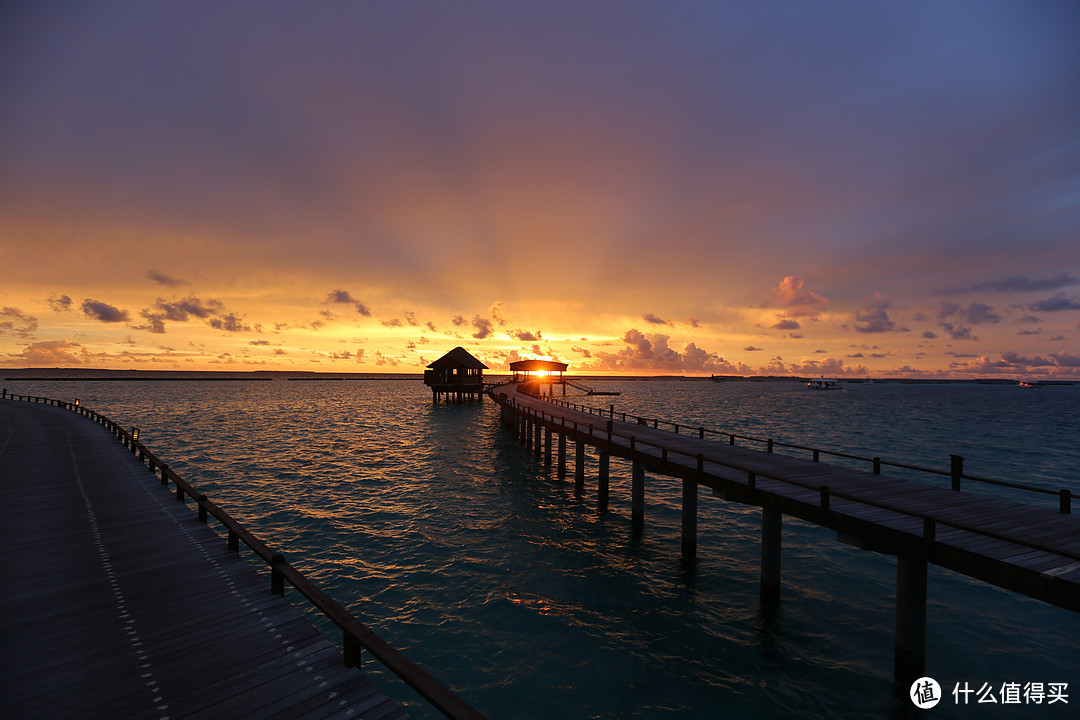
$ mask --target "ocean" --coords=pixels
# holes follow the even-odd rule
[[[583,494],[539,461],[502,426],[494,402],[436,404],[418,379],[366,379],[246,382],[137,382],[7,380],[8,391],[80,402],[128,427],[140,427],[141,440],[185,478],[275,548],[369,626],[490,718],[854,718],[903,716],[910,706],[892,699],[895,559],[838,543],[835,534],[796,519],[784,518],[781,604],[775,614],[761,611],[758,596],[760,510],[715,498],[705,489],[700,494],[698,554],[691,564],[680,558],[678,481],[650,474],[646,481],[646,526],[640,539],[631,534],[628,466],[613,458],[610,510],[597,512],[594,461]],[[620,396],[571,398],[576,402],[733,433],[948,470],[950,453],[964,456],[966,473],[1080,492],[1080,385],[1025,389],[1009,385],[877,383],[824,392],[789,383],[601,379],[589,383]],[[930,566],[926,672],[940,683],[943,699],[926,717],[957,718],[1080,717],[1080,615]],[[364,669],[420,718],[439,716],[369,657]],[[1018,696],[1003,691],[1032,683],[1055,684],[1057,697]],[[1056,508],[1056,498],[1040,500],[993,488],[985,491]],[[312,616],[335,642],[334,628]]]

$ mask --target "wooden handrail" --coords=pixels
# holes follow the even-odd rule
[[[675,434],[679,434],[680,429],[693,429],[702,437],[709,434],[728,438],[730,445],[734,445],[736,439],[765,444],[768,447],[780,447],[811,452],[816,460],[820,454],[920,472],[1011,488],[1039,494],[1060,496],[1068,490],[1057,490],[1024,483],[980,477],[962,473],[956,475],[950,470],[943,470],[828,450],[768,439],[736,434],[707,428],[687,425],[656,418],[649,418],[621,412],[623,421],[632,421],[658,429],[663,425],[672,427]],[[534,396],[548,402],[582,412],[613,417],[618,414],[614,412],[613,405],[609,409],[595,408],[585,405],[580,405],[548,396]]]
[[[821,492],[821,507],[827,511],[830,497],[843,499],[879,508],[924,521],[924,530],[937,524],[1076,560],[1080,560],[1080,552],[1059,548],[1053,548],[1040,543],[1023,539],[914,511],[848,493],[840,492],[815,484],[752,470],[741,464],[710,459],[708,463],[725,467],[753,476],[756,482],[763,478]],[[601,428],[607,434],[593,435],[592,431],[595,426],[589,423],[589,437],[595,445],[602,441],[609,452],[613,447],[630,448],[629,442],[625,445],[613,443],[613,437],[633,441],[638,456],[642,456],[641,445],[647,445],[662,451],[662,457],[666,460],[668,452],[684,456],[697,462],[698,454],[649,442],[639,437],[613,431],[610,420]],[[546,415],[543,411],[515,402],[509,397],[492,398],[501,404],[510,404],[518,411],[532,416],[543,425],[556,427],[554,420],[548,421],[544,419]],[[692,471],[693,466],[683,464],[682,468]],[[585,434],[575,424],[575,433]],[[747,488],[760,491],[748,482]],[[1062,490],[1063,495],[1068,495],[1069,490]]]
[[[197,503],[200,521],[212,515],[228,530],[230,548],[238,550],[240,540],[270,567],[272,589],[283,588],[282,581],[287,581],[309,602],[342,631],[344,661],[347,666],[359,666],[359,648],[364,649],[444,715],[453,720],[483,720],[484,716],[400,652],[314,584],[300,571],[165,464],[137,438],[137,431],[129,431],[101,414],[75,403],[34,396],[9,394],[5,387],[0,397],[53,405],[79,413],[103,425],[155,473],[160,469],[163,486],[172,481],[177,489],[177,499],[183,501],[189,496]]]

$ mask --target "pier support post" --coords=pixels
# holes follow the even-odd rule
[[[780,592],[781,567],[782,529],[782,513],[778,507],[766,505],[762,507],[762,537],[761,560],[760,597],[761,604],[766,608],[774,608],[779,604]]]
[[[697,546],[697,516],[698,494],[698,478],[703,477],[703,457],[700,453],[697,457],[697,478],[684,478],[682,485],[682,555],[687,559],[695,557]]]
[[[610,451],[601,449],[599,453],[598,492],[598,510],[604,511],[608,510],[609,494],[610,453]]]
[[[639,536],[643,531],[644,525],[644,466],[634,457],[632,461],[632,533]],[[631,438],[631,454],[635,454],[635,441]]]
[[[552,431],[550,427],[544,427],[544,464],[549,467],[552,463],[552,452],[553,446]]]
[[[566,465],[567,443],[567,438],[565,432],[559,434],[558,449],[558,478],[565,478],[567,466]]]
[[[582,494],[584,487],[586,453],[585,455],[586,444],[584,440],[579,439],[575,441],[575,493],[579,495]]]
[[[542,451],[542,425],[537,421],[533,423],[534,427],[533,448],[535,458],[540,458]]]
[[[897,602],[894,668],[894,679],[897,692],[906,693],[911,683],[925,674],[927,571],[927,559],[905,555],[897,555]]]

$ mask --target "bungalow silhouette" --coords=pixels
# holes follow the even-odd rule
[[[455,396],[459,401],[468,395],[469,399],[475,398],[482,401],[483,397],[484,385],[482,373],[488,367],[460,346],[455,348],[442,357],[428,365],[424,375],[424,383],[432,389],[434,401],[439,401],[440,395]]]

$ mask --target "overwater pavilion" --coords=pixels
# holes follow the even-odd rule
[[[467,396],[471,399],[483,400],[484,383],[482,373],[488,367],[460,346],[455,348],[439,359],[429,364],[424,376],[424,381],[433,391],[433,400],[438,401],[441,394],[454,395],[459,401]]]
[[[557,384],[562,386],[562,394],[566,396],[566,384],[564,374],[569,364],[547,360],[531,359],[513,362],[509,366],[513,374],[513,380],[524,385],[535,383],[535,393],[542,396],[546,385],[549,395],[554,395],[554,386]]]

